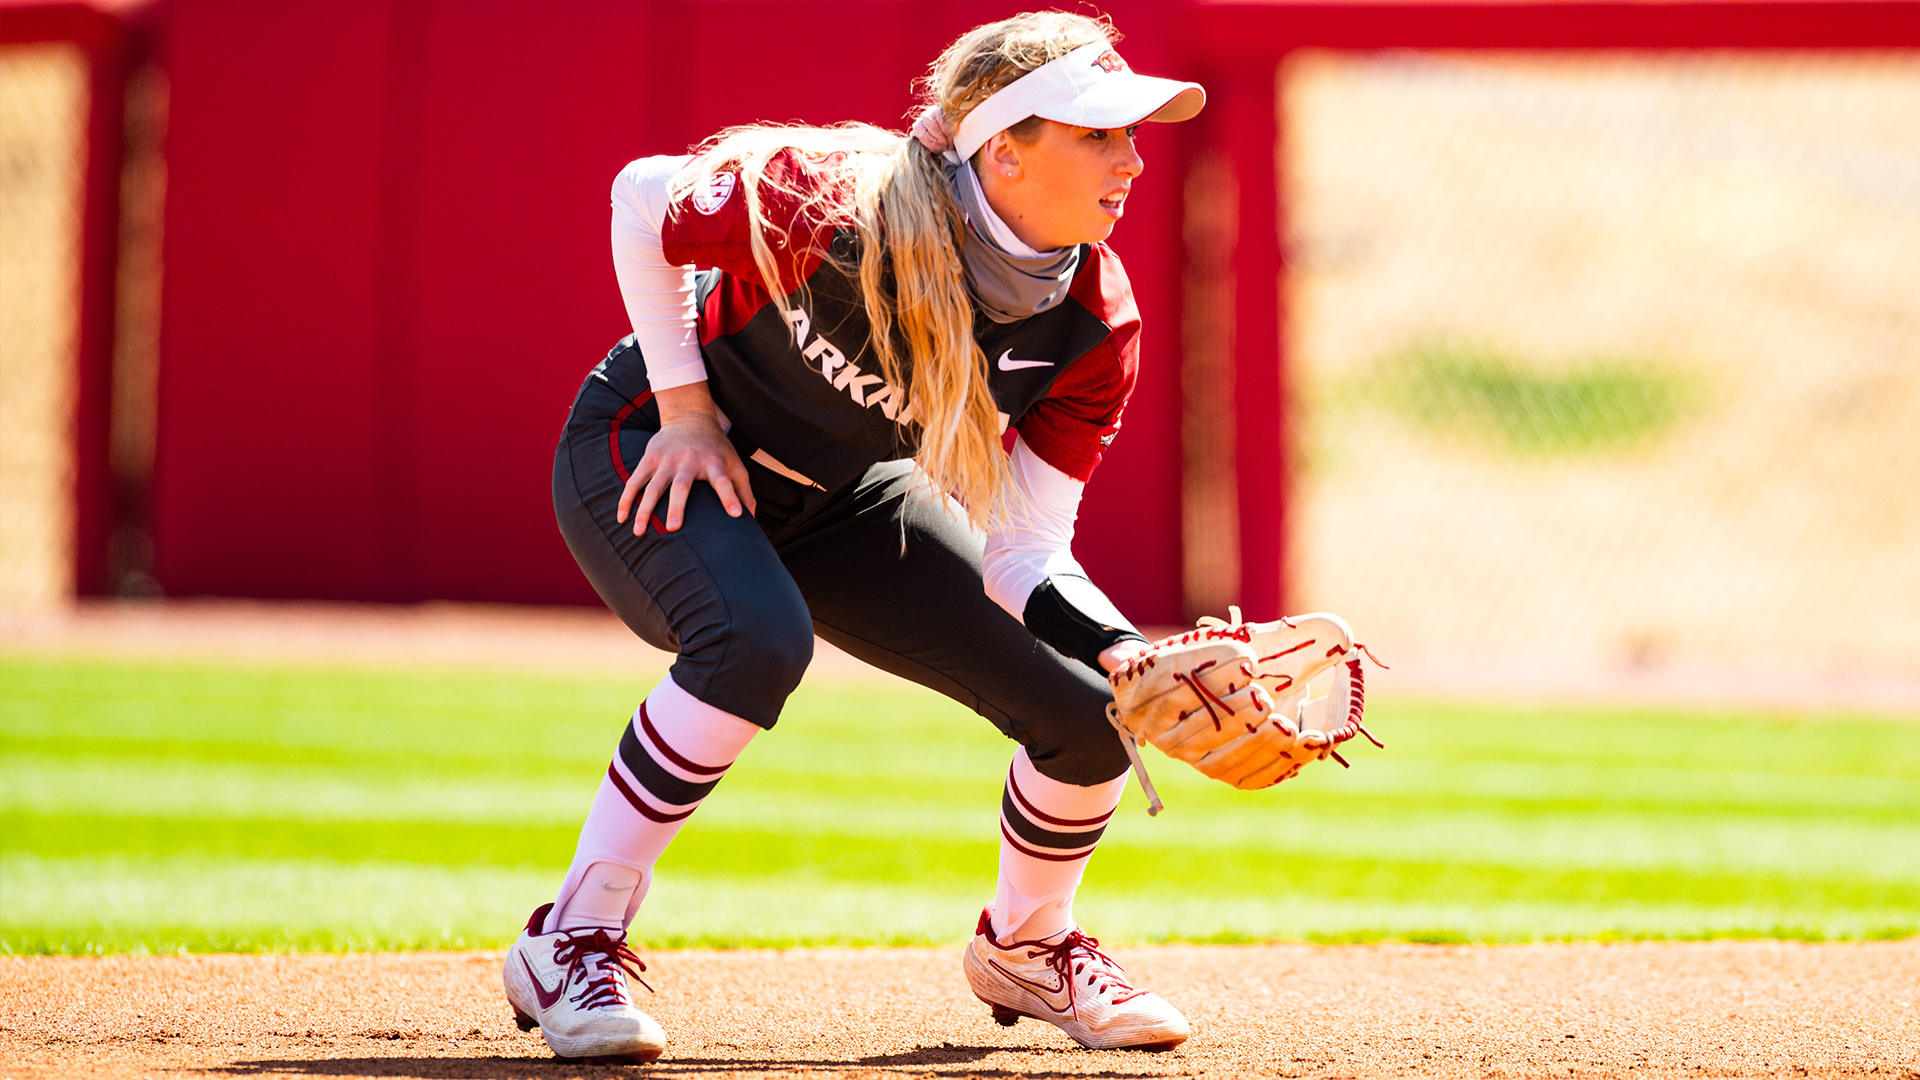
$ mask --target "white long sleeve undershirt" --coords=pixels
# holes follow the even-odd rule
[[[707,376],[698,341],[693,267],[669,264],[663,254],[662,229],[668,207],[667,184],[692,158],[657,156],[634,160],[619,173],[612,186],[612,250],[616,275],[634,335],[648,371],[649,385],[656,391],[706,380]]]
[[[662,228],[668,208],[668,183],[692,158],[659,156],[633,161],[618,174],[612,188],[612,246],[616,275],[652,389],[659,390],[704,381],[708,375],[699,349],[693,267],[668,264],[663,253]],[[1069,550],[1084,484],[1043,460],[1015,433],[1010,462],[1015,494],[1007,520],[987,534],[983,558],[983,577],[987,596],[1023,622],[1025,606],[1034,589],[1052,573],[1085,574]]]
[[[1024,622],[1024,609],[1034,589],[1054,573],[1086,575],[1069,550],[1085,485],[1039,457],[1016,432],[1009,460],[1015,492],[1006,521],[987,533],[982,566],[985,589],[990,599]]]

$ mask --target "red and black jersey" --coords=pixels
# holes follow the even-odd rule
[[[784,151],[770,162],[767,175],[779,185],[827,196],[806,213],[773,183],[762,187],[763,214],[789,236],[767,231],[782,280],[772,284],[801,306],[783,316],[752,257],[746,201],[731,174],[719,174],[711,186],[673,203],[661,232],[668,261],[713,268],[699,276],[700,335],[712,396],[742,437],[829,490],[836,490],[879,461],[909,457],[915,452],[912,410],[905,407],[903,388],[887,384],[879,371],[857,282],[835,266],[856,264],[860,239],[845,215],[834,217],[852,193],[845,155]],[[1087,480],[1116,432],[1136,378],[1139,318],[1121,262],[1103,243],[1086,246],[1065,302],[1031,318],[1003,325],[976,314],[974,334],[990,365],[989,386],[999,409],[1039,457],[1076,479]]]

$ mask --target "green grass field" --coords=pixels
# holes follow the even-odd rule
[[[1089,929],[1111,940],[1476,940],[1733,936],[1836,938],[1907,936],[1920,930],[1920,724],[1843,718],[1785,719],[1748,714],[1421,705],[1384,697],[1369,718],[1390,749],[1355,748],[1352,772],[1330,767],[1266,793],[1234,793],[1153,755],[1168,812],[1149,820],[1133,788],[1091,867],[1077,910]],[[502,946],[554,888],[622,724],[651,679],[42,660],[0,657],[0,951],[19,953]],[[774,733],[756,742],[667,854],[636,932],[649,946],[956,942],[993,889],[998,793],[1010,746],[981,719],[930,693],[895,685],[806,685]]]

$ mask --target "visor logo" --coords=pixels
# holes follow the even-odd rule
[[[729,199],[736,186],[736,176],[732,173],[723,172],[714,174],[703,189],[693,191],[691,200],[694,207],[700,214],[710,216],[719,211]]]
[[[1097,58],[1095,64],[1108,73],[1116,73],[1129,71],[1128,65],[1118,53],[1110,49]]]

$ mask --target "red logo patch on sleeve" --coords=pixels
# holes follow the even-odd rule
[[[693,207],[702,215],[713,215],[721,209],[734,191],[737,179],[735,174],[728,172],[721,172],[713,175],[704,188],[695,190],[691,197]]]

